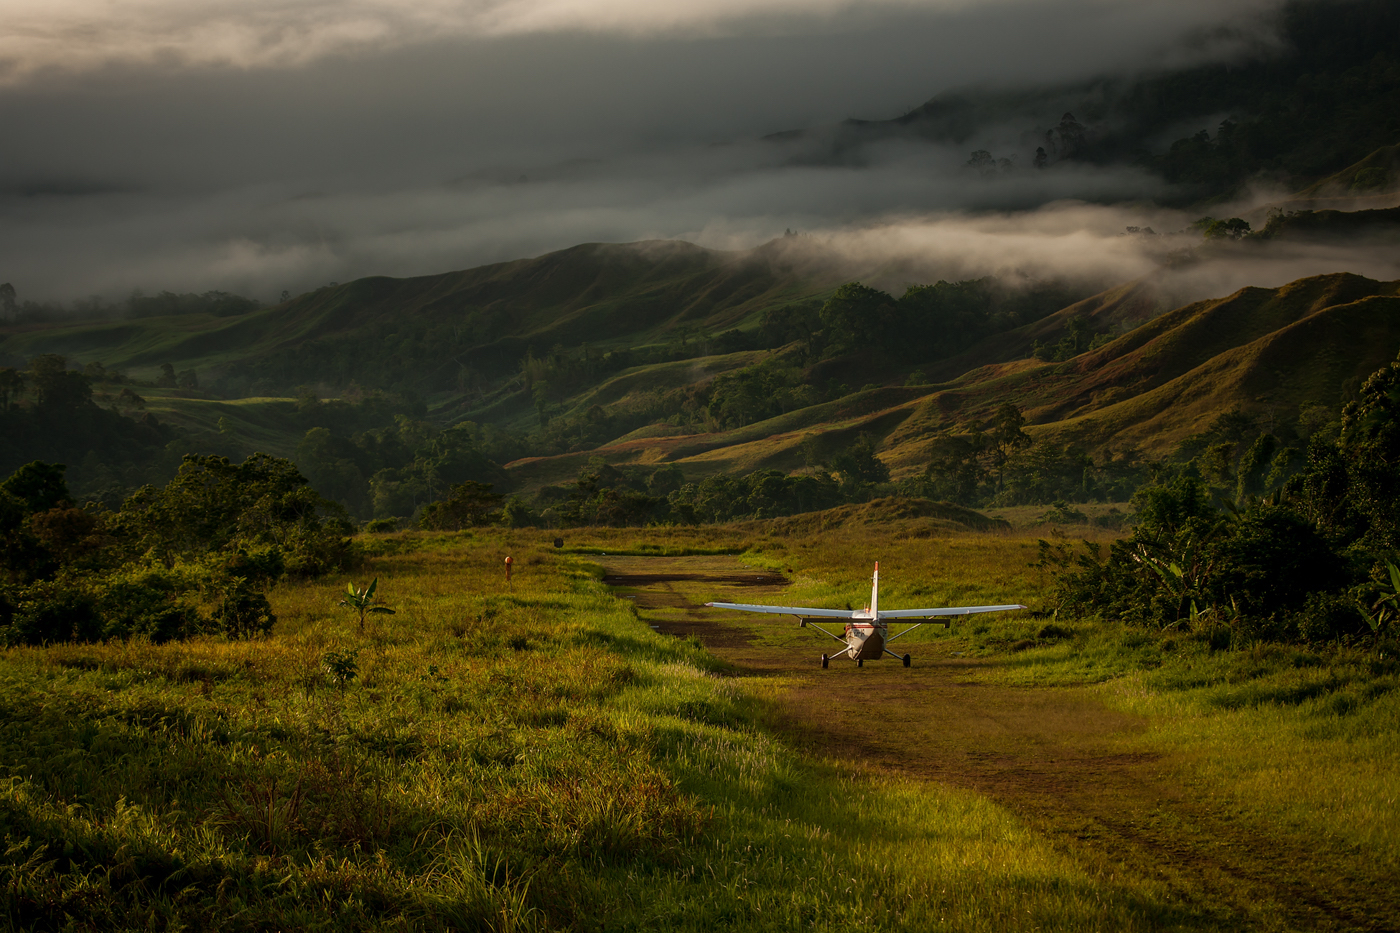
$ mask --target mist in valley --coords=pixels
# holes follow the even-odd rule
[[[1141,169],[1055,161],[1036,169],[1034,143],[1061,119],[1056,101],[956,142],[892,135],[843,145],[847,117],[887,120],[950,88],[1046,85],[1104,74],[1130,75],[1197,62],[1270,54],[1269,3],[1005,2],[974,6],[955,3],[677,5],[664,12],[627,4],[439,4],[408,13],[386,4],[265,3],[252,10],[226,5],[195,17],[176,4],[148,3],[129,25],[90,42],[81,29],[123,9],[75,1],[55,8],[21,5],[14,14],[33,28],[0,44],[0,118],[7,128],[8,152],[0,171],[0,273],[25,299],[71,301],[96,294],[115,302],[133,290],[230,291],[267,300],[366,275],[420,275],[530,256],[584,242],[679,238],[717,249],[745,250],[795,230],[845,266],[889,284],[981,275],[1072,276],[1110,283],[1153,273],[1184,240],[1125,236],[1128,225],[1174,234],[1196,218],[1148,207],[1168,193],[1159,177]],[[1235,273],[1173,271],[1182,295],[1336,263],[1336,252],[1314,258],[1252,259]],[[1344,253],[1351,271],[1382,274],[1385,260]],[[978,150],[991,154],[993,171],[969,163]]]

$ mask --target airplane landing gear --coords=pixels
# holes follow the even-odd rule
[[[858,667],[863,667],[863,659],[858,659],[857,662]]]
[[[911,665],[911,654],[906,653],[902,658],[903,666],[908,669]]]
[[[829,668],[829,658],[827,654],[823,654],[821,658],[821,666],[824,670]]]

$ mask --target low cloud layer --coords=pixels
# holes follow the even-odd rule
[[[301,66],[329,55],[352,54],[451,38],[484,39],[523,34],[571,32],[602,33],[636,37],[742,35],[820,30],[856,31],[885,14],[958,14],[972,7],[1012,15],[1018,6],[1056,7],[1054,0],[831,0],[535,0],[309,0],[7,0],[0,32],[0,74],[14,81],[51,69],[86,70],[113,64],[212,65],[251,68]],[[1145,2],[1141,0],[1096,0],[1100,17],[1179,30],[1183,24],[1217,25],[1222,19],[1221,4],[1195,0]],[[1247,13],[1272,5],[1269,0],[1235,0],[1233,13]]]
[[[792,229],[827,236],[844,228],[902,230],[904,219],[934,211],[1024,208],[1069,197],[1114,201],[1151,194],[1159,183],[1138,171],[1100,171],[1066,165],[985,179],[965,167],[966,153],[924,145],[890,144],[856,167],[790,165],[784,145],[752,142],[722,147],[678,147],[638,156],[503,168],[432,185],[400,185],[355,191],[311,190],[276,184],[258,184],[185,197],[153,198],[143,191],[17,199],[44,206],[19,223],[0,227],[0,251],[51,291],[72,299],[95,289],[116,296],[135,288],[193,290],[215,287],[266,297],[369,274],[418,275],[529,256],[583,242],[679,238],[722,250],[748,248]],[[1008,262],[1045,233],[1032,222],[1003,217],[985,226],[988,236],[1002,238]],[[888,249],[906,250],[910,242],[891,237]],[[82,276],[71,275],[80,258]]]
[[[718,248],[750,247],[789,230],[927,256],[924,266],[982,271],[1062,263],[1134,273],[1150,260],[1114,240],[1123,225],[1152,220],[1048,203],[1144,201],[1161,194],[1160,181],[1135,170],[1029,169],[1023,141],[1036,125],[999,127],[957,149],[897,140],[867,147],[841,165],[815,164],[808,149],[823,139],[763,141],[773,131],[834,125],[845,117],[889,119],[948,88],[973,84],[1050,83],[1244,53],[1269,44],[1269,30],[1256,16],[1277,0],[998,0],[975,4],[961,0],[780,0],[643,3],[638,0],[435,0],[407,5],[387,0],[247,0],[193,4],[170,0],[12,0],[0,16],[0,119],[6,142],[0,177],[0,279],[13,282],[23,300],[118,299],[133,290],[234,291],[267,299],[361,276],[428,274],[532,255],[584,242],[677,237]],[[988,180],[963,165],[975,146],[1022,158],[1021,168]]]
[[[863,280],[899,295],[906,285],[993,275],[1008,281],[1059,279],[1103,287],[1144,279],[1156,293],[1162,307],[1177,307],[1199,299],[1225,296],[1247,286],[1276,287],[1308,276],[1345,271],[1384,281],[1400,279],[1400,258],[1391,242],[1320,243],[1286,239],[1266,242],[1207,243],[1189,225],[1192,215],[1176,211],[1064,202],[1029,211],[973,215],[951,214],[920,217],[858,229],[825,232],[809,238],[813,255],[837,259]]]

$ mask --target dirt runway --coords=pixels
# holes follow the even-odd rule
[[[974,682],[976,671],[999,662],[953,657],[946,643],[913,643],[911,669],[891,660],[860,666],[839,660],[823,671],[818,658],[840,645],[784,616],[754,616],[703,607],[706,601],[785,604],[783,576],[757,572],[731,557],[650,558],[608,557],[600,559],[617,594],[635,601],[642,619],[661,633],[697,637],[740,676],[782,675],[794,685],[780,697],[780,728],[805,746],[860,766],[970,789],[1000,802],[1062,849],[1105,877],[1127,871],[1164,882],[1196,913],[1216,918],[1221,928],[1256,927],[1305,930],[1395,930],[1396,885],[1378,868],[1370,872],[1356,852],[1334,851],[1326,842],[1303,832],[1259,825],[1237,814],[1192,780],[1190,764],[1154,750],[1145,733],[1149,723],[1107,708],[1085,689],[999,687]]]

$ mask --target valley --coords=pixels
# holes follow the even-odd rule
[[[16,12],[0,46],[0,674],[0,929],[31,931],[883,931],[1177,933],[1390,930],[1400,907],[1400,134],[1400,7],[1392,0],[1321,0],[825,4],[311,4],[305,0],[197,11],[166,0],[59,1]],[[798,606],[878,634],[893,608],[990,609],[901,634],[898,658],[832,659],[833,641],[789,616],[705,608],[711,602]],[[881,614],[864,614],[875,564]]]

